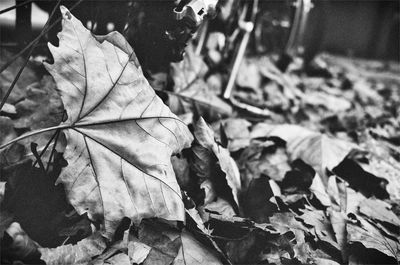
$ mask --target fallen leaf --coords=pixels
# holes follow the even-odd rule
[[[191,264],[196,265],[213,265],[222,264],[218,257],[209,249],[204,246],[198,241],[189,233],[184,229],[181,234],[181,238],[182,244],[177,256],[172,264],[175,265]]]
[[[328,195],[325,189],[325,187],[322,181],[320,176],[316,173],[314,177],[313,181],[309,189],[318,199],[324,206],[328,207],[332,205],[331,197]]]
[[[11,104],[5,103],[3,107],[0,112],[1,115],[7,116],[11,117],[16,115],[17,113],[15,106]]]
[[[362,201],[359,205],[359,212],[364,215],[374,220],[390,224],[395,226],[400,227],[400,221],[399,217],[394,214],[391,210],[391,205],[383,201],[371,198],[370,199],[366,199]]]
[[[242,62],[240,66],[236,80],[236,84],[239,86],[244,87],[248,87],[252,89],[253,91],[257,91],[260,90],[261,81],[262,77],[259,70],[257,65],[254,62],[254,60],[245,58]]]
[[[304,213],[297,218],[301,219],[307,225],[311,226],[314,229],[310,229],[310,231],[317,239],[325,242],[329,244],[336,249],[340,251],[340,247],[337,242],[334,231],[330,222],[324,212],[320,210],[312,209],[307,209],[302,212]]]
[[[331,112],[336,113],[342,112],[350,109],[352,105],[351,106],[351,102],[341,97],[339,97],[318,91],[314,91],[316,92],[308,92],[306,97],[303,98],[303,103],[311,105],[319,106],[324,108]]]
[[[150,252],[151,248],[145,244],[142,243],[138,241],[129,241],[128,244],[128,255],[129,257],[131,262],[134,263],[140,264],[146,259]]]
[[[65,7],[61,7],[63,22],[63,31],[59,34],[60,42],[59,47],[48,45],[55,61],[53,65],[45,65],[49,72],[53,75],[69,118],[62,124],[68,143],[64,156],[69,165],[63,169],[58,181],[64,184],[68,199],[80,215],[87,212],[90,219],[102,222],[102,233],[110,239],[123,217],[129,217],[136,223],[140,223],[141,219],[155,216],[169,220],[184,220],[184,209],[179,188],[170,161],[171,155],[190,145],[192,137],[186,126],[159,99],[144,77],[131,48],[119,33],[111,33],[98,41]]]
[[[211,202],[204,206],[205,209],[209,211],[218,213],[224,216],[225,216],[229,217],[236,216],[236,213],[234,209],[230,203],[226,200],[222,198],[218,197],[215,201]]]
[[[187,89],[190,85],[192,83],[197,79],[204,76],[208,70],[208,68],[206,64],[200,56],[195,54],[193,45],[189,45],[186,50],[183,60],[181,62],[173,63],[171,65],[171,74],[173,78],[174,83],[174,90],[179,93],[183,90]]]
[[[208,120],[216,120],[221,117],[229,116],[232,112],[232,107],[220,98],[209,89],[208,85],[203,78],[209,69],[201,56],[195,54],[194,51],[193,45],[189,45],[182,61],[177,63],[171,63],[171,74],[174,84],[174,90],[175,94],[168,92],[169,102],[168,104],[174,114],[180,114],[190,112],[197,112]]]
[[[182,114],[191,112],[193,113],[197,113],[201,116],[205,117],[209,121],[214,121],[219,119],[222,117],[227,117],[232,115],[233,111],[232,107],[218,96],[218,95],[209,90],[208,85],[203,79],[197,79],[190,84],[190,86],[183,90],[178,93],[170,93],[164,92],[168,94],[168,104],[172,112],[176,114]]]
[[[288,212],[285,212],[281,213],[275,213],[269,218],[269,222],[279,233],[283,234],[290,231],[299,230],[305,232],[309,231],[308,230],[301,222],[295,219],[296,215],[294,213]],[[304,237],[303,240],[304,242]]]
[[[347,195],[346,214],[352,213],[354,214],[358,213],[359,205],[361,202],[362,201],[366,199],[366,197],[359,192],[357,192],[353,189],[351,188],[347,188],[346,191]]]
[[[342,254],[343,263],[347,261],[347,248],[346,250],[347,242],[347,231],[346,226],[347,222],[347,218],[344,212],[338,211],[332,209],[328,209],[329,218],[334,232],[336,241],[338,244]]]
[[[381,252],[390,257],[392,257],[399,261],[400,257],[400,245],[398,242],[386,237],[380,233],[378,229],[362,218],[357,215],[357,220],[360,221],[360,226],[351,222],[347,222],[348,239],[349,245],[356,242],[361,243],[365,247],[371,249],[375,249]]]
[[[290,125],[287,124],[283,125],[279,125],[272,127],[269,131],[265,131],[264,136],[274,137],[278,137],[284,140],[287,145],[287,149],[292,161],[300,158],[315,169],[323,179],[326,184],[327,181],[326,170],[332,171],[349,153],[353,149],[359,149],[356,145],[345,141],[328,137],[327,135],[311,131],[305,128],[295,125]]]
[[[246,234],[237,240],[232,240],[228,241],[225,247],[228,258],[235,264],[241,264],[245,263],[256,264],[259,262],[259,255],[263,249],[265,244],[267,241],[267,237],[265,232],[260,230],[254,230]]]
[[[246,147],[250,144],[250,133],[248,129],[248,128],[251,124],[251,123],[244,119],[236,119],[238,118],[232,119],[232,118],[226,120],[222,122],[223,126],[223,129],[228,139],[228,149],[230,152],[234,152]]]
[[[138,230],[138,238],[141,243],[145,244],[151,248],[146,258],[143,263],[145,265],[151,265],[155,264],[160,265],[164,265],[171,264],[177,256],[182,244],[180,234],[178,230],[163,223],[154,221],[143,221]]]
[[[105,260],[104,264],[117,265],[130,265],[132,264],[129,258],[126,254],[122,253],[119,253],[115,255],[106,260]]]
[[[239,195],[241,191],[241,186],[240,173],[236,163],[230,155],[229,151],[214,141],[214,133],[201,116],[196,123],[194,132],[195,138],[200,146],[198,148],[194,148],[194,152],[197,156],[196,160],[194,161],[195,165],[197,164],[198,169],[196,170],[200,175],[204,175],[205,172],[211,174],[212,174],[210,170],[213,170],[213,166],[214,158],[209,155],[214,154],[217,159],[220,168],[225,175],[227,183],[231,189],[234,201],[239,205]],[[203,176],[204,179],[209,178],[213,181],[213,175]]]
[[[106,240],[98,231],[90,236],[78,242],[77,244],[73,245],[70,244],[57,247],[52,249],[48,248],[38,248],[42,255],[41,259],[49,265],[68,264],[74,265],[75,264],[86,264],[95,256],[101,254],[106,247]]]

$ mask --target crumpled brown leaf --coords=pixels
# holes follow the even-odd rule
[[[319,240],[329,243],[330,245],[340,251],[340,247],[337,241],[332,225],[323,211],[319,210],[306,208],[303,212],[304,213],[298,217],[302,220],[306,225],[311,226],[310,232]]]
[[[241,183],[239,170],[236,163],[230,155],[229,151],[221,146],[215,142],[214,137],[214,133],[201,116],[195,125],[194,134],[199,146],[193,147],[194,151],[197,155],[197,159],[195,160],[198,164],[203,165],[198,169],[203,168],[208,171],[211,169],[209,165],[213,163],[212,160],[214,159],[209,155],[214,154],[218,161],[221,169],[226,175],[226,179],[229,186],[232,190],[232,194],[235,201],[239,206],[239,196],[241,189]],[[209,175],[205,175],[203,180],[212,177]],[[197,172],[201,174],[205,172]]]
[[[59,47],[48,45],[55,61],[53,65],[45,65],[49,72],[53,75],[69,118],[63,124],[68,143],[64,156],[69,164],[61,173],[58,182],[64,183],[68,199],[80,215],[87,212],[90,219],[101,222],[102,233],[109,239],[125,215],[138,224],[142,218],[157,217],[172,220],[184,220],[184,210],[179,187],[176,181],[170,160],[171,155],[190,145],[192,137],[188,129],[161,101],[145,79],[132,49],[119,33],[113,32],[106,36],[95,38],[65,7],[61,7],[63,30],[59,35],[60,41]]]

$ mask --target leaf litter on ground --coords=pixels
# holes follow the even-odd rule
[[[55,80],[56,88],[48,74],[38,79],[30,69],[13,92],[0,118],[3,145],[28,131],[54,126],[67,136],[64,145],[55,144],[56,156],[50,152],[40,169],[23,161],[35,158],[52,135],[33,139],[41,144],[27,156],[30,138],[18,149],[16,144],[1,150],[1,219],[2,243],[7,245],[6,261],[40,259],[50,264],[230,264],[256,263],[277,264],[315,264],[396,263],[399,259],[399,189],[400,155],[396,133],[400,123],[392,118],[394,113],[398,113],[400,81],[391,73],[396,71],[396,65],[388,69],[378,63],[352,60],[324,54],[316,59],[325,61],[332,78],[314,78],[303,75],[294,67],[284,74],[273,65],[273,57],[246,58],[236,82],[238,88],[233,97],[253,105],[270,108],[273,115],[266,119],[254,118],[232,111],[232,107],[218,97],[226,72],[208,74],[208,64],[189,47],[183,62],[172,65],[173,92],[156,92],[169,94],[166,107],[145,79],[132,49],[122,36],[115,32],[105,36],[94,36],[66,9],[62,8],[64,24],[59,47],[50,47],[56,63],[45,66]],[[47,231],[28,223],[33,211],[22,214],[24,207],[52,206],[33,191],[25,201],[21,199],[25,188],[35,182],[44,182],[43,190],[56,183],[65,189],[53,189],[55,215],[43,211],[36,221],[47,217],[60,229]],[[2,90],[6,89],[16,69],[11,68],[1,76]],[[42,239],[57,231],[56,248]],[[213,49],[213,59],[217,58],[219,49]],[[127,226],[124,221],[127,216],[130,220]],[[62,119],[63,108],[67,115]],[[67,65],[62,58],[69,58]]]

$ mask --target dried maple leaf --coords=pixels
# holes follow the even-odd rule
[[[171,163],[171,155],[190,145],[192,137],[187,127],[162,103],[144,77],[133,50],[122,36],[117,31],[101,37],[93,36],[65,7],[61,7],[63,30],[59,33],[60,47],[48,46],[54,58],[54,65],[46,64],[46,68],[53,75],[69,118],[62,125],[68,142],[64,155],[69,165],[61,173],[58,181],[64,184],[69,201],[75,208],[79,214],[88,213],[88,218],[101,222],[103,235],[110,239],[123,217],[128,217],[138,224],[142,218],[158,217],[170,220],[184,220],[185,214],[180,192]]]

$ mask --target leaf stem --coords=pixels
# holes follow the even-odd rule
[[[172,119],[177,121],[180,122],[186,126],[185,122],[184,124],[179,118],[177,118],[169,116],[153,116],[149,117],[138,117],[121,119],[117,119],[105,120],[96,122],[86,123],[79,124],[79,123],[71,125],[72,124],[61,124],[56,126],[40,129],[20,136],[0,146],[0,150],[10,145],[27,138],[46,132],[56,130],[61,130],[73,128],[87,127],[89,126],[104,125],[116,123],[121,122],[138,120],[159,119]]]

